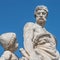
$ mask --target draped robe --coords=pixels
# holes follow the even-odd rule
[[[47,31],[47,30],[36,23],[35,23],[30,22],[26,24],[24,28],[24,47],[30,57],[30,60],[58,60],[59,58],[59,53],[56,49],[56,40],[52,34]]]

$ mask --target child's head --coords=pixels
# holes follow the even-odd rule
[[[16,40],[16,34],[15,33],[9,32],[10,33],[5,33],[0,36],[0,42],[2,46],[3,46],[5,50],[9,50],[9,51],[13,52],[18,48],[18,44]]]

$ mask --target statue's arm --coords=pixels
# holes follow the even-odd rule
[[[21,51],[22,55],[28,59],[30,58],[28,57],[32,54],[33,50],[33,41],[32,43],[33,35],[33,29],[34,23],[28,22],[30,23],[25,24],[24,29],[23,33],[24,31],[23,35],[24,39],[24,49],[22,48],[20,48],[20,53]]]
[[[11,59],[12,55],[10,51],[5,51],[1,57],[0,59],[4,60],[8,60]]]
[[[30,55],[33,50],[33,42],[32,42],[34,35],[33,29],[34,23],[27,23],[24,27],[24,47],[26,51],[27,51]]]

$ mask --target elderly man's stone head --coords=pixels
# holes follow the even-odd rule
[[[41,6],[37,6],[34,12],[34,13],[36,20],[37,24],[41,25],[43,27],[45,24],[48,13],[48,10],[46,6],[42,5]]]
[[[5,50],[9,50],[9,51],[13,52],[18,48],[18,44],[16,40],[16,35],[17,34],[13,33],[9,32],[11,33],[5,33],[0,36],[0,42],[2,46],[3,46]]]

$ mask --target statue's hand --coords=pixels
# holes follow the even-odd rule
[[[5,51],[1,57],[3,59],[7,60],[11,59],[11,57],[12,55],[10,51]]]
[[[21,51],[22,55],[28,59],[29,59],[29,56],[26,51],[22,48],[20,48],[20,53]]]

